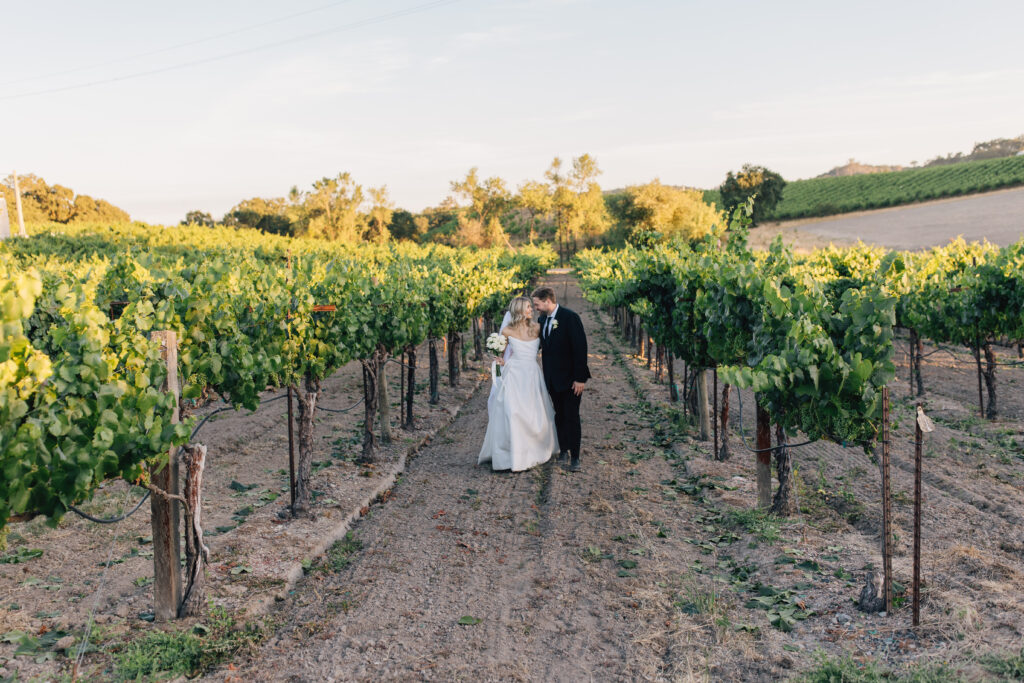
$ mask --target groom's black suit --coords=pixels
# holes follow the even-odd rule
[[[548,315],[543,315],[540,320],[543,374],[555,411],[555,422],[560,451],[571,453],[575,459],[580,455],[581,426],[579,413],[581,398],[572,392],[573,382],[586,382],[591,376],[587,362],[587,341],[580,316],[572,310],[559,306],[553,318],[557,325],[548,331]]]

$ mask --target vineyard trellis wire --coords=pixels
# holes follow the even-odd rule
[[[447,337],[468,328],[470,320],[493,315],[510,290],[526,287],[553,262],[554,253],[542,248],[471,250],[397,244],[354,247],[226,229],[77,225],[34,229],[30,238],[5,243],[0,250],[3,314],[0,354],[13,363],[13,373],[0,378],[7,400],[0,405],[4,440],[0,453],[0,530],[12,516],[45,514],[55,523],[107,479],[119,477],[150,488],[148,470],[166,464],[171,449],[193,442],[211,419],[229,408],[253,410],[285,396],[264,399],[260,394],[270,387],[294,390],[298,398],[298,513],[308,498],[314,412],[348,412],[369,401],[370,386],[356,404],[339,410],[319,405],[321,380],[349,361],[371,363],[366,378],[373,381],[385,362],[397,363],[413,377],[415,366],[386,356],[436,337]],[[161,361],[159,344],[147,338],[153,330],[166,330],[176,338],[180,399],[160,389],[170,369]],[[215,397],[226,404],[198,419],[193,413]],[[364,430],[372,436],[377,409],[376,400]],[[175,410],[182,414],[178,425],[170,417]]]
[[[649,359],[652,353],[642,345],[649,340],[686,364],[687,372],[715,368],[729,386],[753,388],[760,409],[786,432],[804,432],[811,443],[818,438],[872,449],[880,426],[882,389],[895,377],[894,350],[895,329],[904,328],[940,344],[960,344],[973,350],[980,383],[988,387],[987,417],[996,418],[996,368],[1020,367],[1020,362],[998,360],[991,349],[997,340],[1019,342],[1024,334],[1024,241],[1001,249],[988,244],[968,244],[960,240],[926,252],[891,252],[863,245],[845,249],[829,248],[798,258],[777,241],[765,252],[751,252],[746,245],[747,223],[740,208],[727,229],[715,231],[701,242],[658,244],[646,249],[590,250],[577,254],[576,265],[585,293],[597,305],[612,311],[620,329]],[[754,452],[786,453],[786,449],[759,443]],[[779,512],[792,507],[777,492],[774,506]],[[683,400],[689,398],[689,379],[683,378]],[[670,393],[674,401],[680,389],[670,380]],[[788,463],[776,460],[776,469],[788,471]],[[727,429],[726,411],[722,411],[722,430]]]

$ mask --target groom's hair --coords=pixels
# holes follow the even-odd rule
[[[557,299],[554,290],[550,287],[539,287],[532,292],[532,297],[542,300],[550,301],[553,303],[557,303]]]

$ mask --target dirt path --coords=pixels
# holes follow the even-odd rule
[[[564,276],[552,277],[560,295],[569,292],[568,306],[580,312],[590,333],[593,379],[584,400],[584,472],[572,475],[554,463],[520,474],[495,473],[474,464],[486,424],[486,386],[480,389],[442,438],[419,454],[393,495],[356,528],[355,537],[362,548],[345,568],[315,567],[295,595],[272,616],[289,623],[239,677],[261,680],[572,680],[652,678],[708,665],[698,648],[672,657],[668,635],[682,628],[673,604],[683,590],[679,581],[700,552],[685,538],[700,510],[658,484],[674,477],[682,462],[651,457],[653,432],[642,422],[625,368],[619,365],[602,328]],[[699,644],[705,637],[701,624],[685,619],[686,639]],[[464,616],[480,623],[459,625]],[[227,671],[210,678],[223,681]]]
[[[257,611],[287,589],[289,578],[300,572],[299,562],[315,557],[376,492],[385,486],[405,455],[451,419],[483,377],[483,362],[470,362],[458,387],[449,386],[447,372],[443,373],[439,405],[428,404],[426,344],[420,351],[414,412],[416,429],[408,431],[398,426],[400,377],[395,365],[388,371],[394,442],[379,449],[374,467],[358,465],[363,419],[361,370],[358,362],[349,364],[325,380],[316,420],[313,477],[314,514],[309,518],[281,519],[289,501],[287,415],[283,392],[268,392],[256,413],[228,411],[215,416],[199,431],[197,441],[210,447],[203,485],[204,540],[211,552],[207,589],[212,604],[243,615],[249,609]],[[16,655],[17,645],[9,642],[11,633],[38,634],[79,637],[92,613],[101,632],[93,631],[97,654],[86,656],[83,678],[102,676],[119,644],[151,631],[153,562],[150,541],[150,508],[147,502],[132,516],[118,524],[100,525],[69,515],[53,530],[43,518],[11,525],[7,549],[0,552],[0,682],[13,674],[22,679],[48,680],[68,670],[67,650],[49,643],[32,656]],[[121,481],[108,482],[82,507],[94,516],[112,517],[136,502],[141,496]],[[28,558],[10,563],[10,558],[29,551]],[[200,411],[200,418],[216,408],[209,405]],[[354,406],[349,412],[326,412]]]
[[[463,406],[456,419],[411,461],[401,479],[289,592],[258,560],[267,552],[296,563],[316,543],[357,493],[375,485],[381,474],[350,463],[359,427],[355,413],[325,415],[317,450],[324,467],[317,476],[319,527],[310,526],[301,534],[274,514],[284,500],[257,504],[287,484],[280,470],[284,443],[280,403],[252,416],[231,415],[207,428],[219,462],[211,480],[211,598],[231,610],[256,597],[273,601],[270,619],[275,629],[259,652],[208,675],[208,680],[782,680],[814,665],[818,651],[901,666],[923,661],[973,662],[978,652],[1018,648],[1024,629],[1024,564],[1023,412],[1016,369],[1001,373],[1000,403],[1007,417],[993,423],[977,419],[970,364],[966,353],[937,354],[925,366],[926,408],[937,424],[925,447],[925,595],[922,630],[912,631],[906,605],[888,617],[860,614],[852,603],[868,569],[879,566],[879,470],[862,451],[820,442],[794,452],[800,515],[784,521],[757,513],[753,460],[734,431],[732,460],[712,461],[711,444],[698,441],[668,391],[611,331],[610,321],[581,299],[570,274],[549,276],[565,304],[581,313],[590,339],[593,379],[584,398],[584,472],[573,475],[552,464],[521,474],[494,473],[474,465],[486,424],[487,386],[445,389],[442,407],[418,406],[422,429],[381,454],[385,464],[394,460],[415,435],[425,436]],[[98,529],[72,520],[49,532],[33,521],[14,546],[45,548],[43,556],[0,567],[0,627],[35,633],[72,630],[94,603],[95,584],[112,538],[115,559],[97,613],[100,655],[86,661],[100,681],[112,674],[110,652],[153,629],[137,614],[149,606],[148,566],[141,539],[147,527],[141,513],[126,527]],[[900,377],[893,387],[896,580],[908,584],[913,402],[906,400],[906,353],[897,348]],[[13,657],[14,645],[0,643],[0,675],[54,677],[68,662]],[[358,384],[346,369],[331,379],[332,407],[352,402]],[[246,502],[256,508],[240,527],[222,532],[215,526]],[[773,625],[770,609],[809,611],[786,632]],[[753,397],[744,392],[746,434],[753,431]],[[233,492],[231,480],[267,487]],[[734,391],[733,428],[741,421]]]
[[[486,386],[476,391],[452,425],[412,461],[404,479],[356,527],[270,614],[279,627],[260,652],[236,669],[212,672],[209,681],[463,680],[783,680],[814,665],[821,652],[902,667],[941,661],[976,667],[977,653],[1013,649],[1024,631],[1020,523],[1020,450],[994,451],[976,424],[960,424],[969,410],[944,397],[927,406],[939,424],[927,450],[924,628],[913,632],[906,605],[889,617],[859,613],[853,604],[868,570],[879,565],[878,470],[862,451],[823,443],[795,451],[800,515],[783,521],[752,510],[756,499],[753,459],[734,432],[730,437],[734,458],[724,463],[710,459],[711,444],[694,440],[677,407],[667,404],[667,389],[611,334],[609,322],[582,300],[568,275],[549,277],[568,306],[581,313],[590,338],[593,379],[584,402],[584,470],[573,475],[552,464],[521,474],[494,473],[474,465],[486,424]],[[897,582],[909,583],[910,403],[895,395],[894,484]],[[802,615],[786,629],[772,623],[787,609]],[[745,393],[747,435],[752,431],[753,398]],[[994,429],[1019,433],[1019,422],[1006,420]]]

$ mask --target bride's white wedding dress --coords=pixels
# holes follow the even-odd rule
[[[511,352],[507,357],[499,377],[492,366],[492,388],[488,401],[488,424],[482,448],[478,457],[478,465],[490,461],[494,470],[522,471],[547,461],[559,451],[554,424],[554,410],[543,380],[543,374],[537,360],[540,340],[524,341],[508,336]]]

